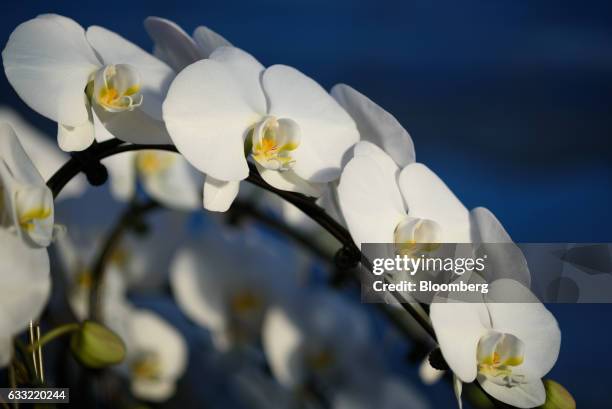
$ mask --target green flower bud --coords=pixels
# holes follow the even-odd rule
[[[552,380],[548,379],[544,381],[546,391],[546,400],[545,404],[540,408],[545,409],[576,409],[576,403],[574,399],[570,393],[560,384]]]
[[[76,358],[84,365],[91,368],[102,368],[108,366],[117,364],[123,361],[126,353],[126,349],[124,344],[120,337],[109,329],[102,325],[92,321],[84,321],[81,325],[80,329],[72,334],[70,345],[72,351]]]

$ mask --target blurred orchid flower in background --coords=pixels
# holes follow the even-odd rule
[[[0,122],[4,122],[10,124],[15,131],[21,144],[28,155],[41,175],[44,181],[48,181],[54,174],[58,170],[70,159],[70,156],[58,149],[57,144],[51,142],[49,137],[24,120],[17,112],[8,107],[0,106]],[[55,201],[60,201],[67,198],[78,197],[87,189],[87,181],[83,175],[79,175],[71,180],[63,189]]]
[[[168,86],[174,74],[171,68],[161,61],[114,33],[98,26],[92,26],[86,31],[76,22],[68,18],[53,14],[45,14],[21,24],[13,31],[2,54],[6,77],[19,95],[29,106],[42,115],[58,123],[58,144],[64,151],[81,151],[91,145],[95,139],[106,140],[110,134],[122,140],[139,143],[168,143],[169,139],[162,121],[161,105]]]
[[[181,334],[171,325],[159,316],[148,310],[138,309],[130,306],[119,310],[111,326],[123,339],[127,348],[127,356],[126,361],[118,370],[130,378],[132,394],[137,398],[152,402],[163,402],[175,394],[176,384],[187,368],[188,356],[187,344]]]
[[[197,168],[207,175],[204,190],[204,207],[210,210],[225,211],[237,195],[239,182],[249,175],[246,155],[253,159],[263,179],[277,189],[300,192],[312,196],[319,196],[317,184],[334,180],[339,176],[342,156],[360,138],[354,122],[329,94],[315,82],[289,66],[277,65],[265,69],[255,58],[240,49],[229,47],[221,47],[214,51],[208,59],[196,62],[180,72],[172,84],[163,107],[165,121],[172,139],[181,153]]]
[[[556,319],[528,289],[518,282],[510,279],[499,279],[490,284],[488,294],[466,295],[468,293],[453,293],[431,305],[430,316],[443,356],[456,377],[456,391],[460,404],[461,382],[479,382],[487,393],[505,403],[521,408],[532,408],[544,404],[547,395],[541,378],[549,372],[557,360],[560,348],[561,334]]]
[[[333,292],[321,289],[307,292],[285,304],[280,304],[269,309],[266,314],[263,326],[263,347],[271,370],[279,383],[295,393],[296,398],[309,400],[310,397],[323,395],[326,400],[330,398],[329,387],[340,388],[353,384],[361,364],[373,371],[376,366],[374,361],[368,361],[373,345],[368,318],[360,309]]]
[[[193,210],[201,208],[201,189],[203,181],[201,174],[197,171],[179,154],[172,152],[153,150],[143,150],[136,152],[125,152],[102,160],[103,164],[107,167],[110,177],[111,192],[116,199],[122,201],[128,201],[134,198],[137,186],[137,181],[141,182],[143,190],[152,198],[167,207],[179,210]]]
[[[6,366],[12,357],[12,337],[25,329],[30,321],[36,319],[46,305],[50,292],[51,282],[49,273],[50,267],[47,249],[54,236],[54,208],[52,194],[21,145],[13,129],[8,124],[0,123],[0,242],[0,280],[2,284],[0,291],[0,367]]]
[[[241,231],[240,234],[221,228],[212,228],[204,237],[179,251],[171,267],[171,286],[178,305],[189,318],[210,331],[216,347],[224,351],[233,348],[241,348],[259,340],[263,317],[268,308],[278,302],[281,297],[290,297],[296,285],[297,263],[292,254],[279,254],[267,246],[256,232]]]

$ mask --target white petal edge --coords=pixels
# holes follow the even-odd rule
[[[195,42],[198,46],[201,52],[206,58],[210,56],[216,49],[225,46],[233,46],[230,42],[220,35],[209,28],[205,26],[199,26],[194,30],[193,37]]]
[[[238,195],[240,182],[238,181],[234,181],[226,182],[215,179],[208,175],[205,176],[203,195],[203,204],[204,208],[210,211],[223,212],[227,211],[237,196]]]
[[[484,303],[472,302],[433,302],[430,309],[430,316],[442,354],[451,369],[461,381],[468,383],[474,381],[477,375],[477,365],[476,354],[478,342],[490,327],[488,312]]]
[[[208,56],[201,52],[198,46],[192,38],[178,25],[174,22],[163,18],[150,16],[146,18],[144,22],[144,26],[149,36],[154,41],[156,53],[162,56],[162,60],[169,64],[177,73],[190,64]]]
[[[494,214],[487,209],[482,207],[477,207],[470,211],[472,242],[478,246],[478,250],[482,255],[487,254],[487,264],[486,268],[488,275],[485,277],[489,283],[502,278],[509,278],[518,281],[528,287],[531,285],[531,275],[524,255],[518,246],[514,244],[511,238]]]
[[[213,60],[201,60],[187,67],[177,76],[171,86],[163,106],[165,124],[173,142],[189,162],[202,172],[216,179],[227,181],[240,181],[248,176],[249,170],[244,154],[244,139],[250,127],[261,117],[250,105],[240,85],[221,62]]]
[[[408,216],[432,220],[439,224],[442,229],[441,238],[443,243],[471,243],[469,212],[454,194],[438,176],[423,164],[419,163],[414,163],[405,167],[401,172],[399,178],[399,186],[408,210]]]
[[[490,382],[483,377],[479,377],[479,382],[487,393],[499,400],[503,402],[518,408],[533,408],[538,407],[544,404],[546,400],[546,392],[543,383],[540,379],[535,380],[526,384],[522,384],[518,386],[510,388]]]
[[[518,282],[510,279],[500,279],[489,285],[489,293],[485,296],[493,327],[497,331],[509,333],[521,339],[525,345],[525,359],[523,364],[517,368],[531,380],[541,378],[550,371],[556,362],[559,354],[561,341],[561,333],[557,322],[552,314],[528,289]]]
[[[72,20],[58,15],[44,15],[22,23],[13,31],[2,54],[5,71],[7,78],[17,93],[32,109],[51,120],[70,126],[79,126],[88,120],[87,108],[83,102],[84,91],[91,74],[101,65],[85,37],[85,33],[82,27]]]
[[[402,205],[393,200],[397,186],[395,180],[383,171],[372,158],[362,156],[353,158],[343,170],[338,187],[338,200],[343,215],[355,243],[359,246],[363,243],[394,243],[394,232],[397,225],[406,214]]]
[[[302,332],[294,323],[284,310],[274,307],[268,310],[263,323],[262,336],[263,347],[274,375],[281,384],[287,387],[293,387],[301,383],[304,379],[305,373],[299,358],[296,354],[302,348],[304,341]]]
[[[337,84],[331,89],[331,94],[349,114],[355,121],[362,139],[373,143],[384,150],[387,154],[391,156],[397,165],[402,168],[416,160],[414,144],[409,134],[394,116],[353,88],[345,84]]]

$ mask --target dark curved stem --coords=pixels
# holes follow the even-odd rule
[[[100,163],[102,159],[124,152],[146,150],[161,150],[179,153],[174,145],[142,145],[128,144],[116,139],[95,144],[87,149],[86,153],[75,155],[52,176],[47,184],[56,198],[67,183],[81,172],[86,173],[89,181],[94,185],[101,184],[98,177],[106,171]],[[273,193],[293,204],[315,221],[324,229],[337,239],[343,246],[340,251],[348,253],[349,257],[355,259],[371,271],[371,264],[354,243],[348,231],[316,204],[315,200],[298,193],[290,192],[277,189],[266,183],[261,177],[253,164],[249,163],[250,172],[247,181],[263,189]],[[114,249],[119,239],[132,222],[143,214],[159,206],[156,202],[152,201],[142,204],[132,204],[109,235],[105,245],[94,267],[94,285],[99,288],[92,288],[90,303],[90,315],[98,314],[99,290],[101,279],[110,255]],[[420,324],[435,342],[436,337],[431,323],[422,316],[411,304],[406,304],[398,293],[392,293],[416,322]],[[496,408],[511,407],[492,398],[492,402]],[[483,391],[482,386],[477,382],[473,382]]]

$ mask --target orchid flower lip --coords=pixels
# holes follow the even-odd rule
[[[423,219],[406,216],[397,224],[394,233],[394,239],[395,247],[398,253],[404,255],[414,255],[421,251],[429,253],[435,251],[439,246],[441,235],[441,226],[435,221],[427,219]]]
[[[512,387],[520,384],[525,383],[525,376],[517,372],[516,367],[520,366],[525,360],[525,345],[522,340],[511,334],[503,333],[495,331],[490,331],[482,336],[478,343],[477,351],[478,373],[492,382],[502,386]]]
[[[252,131],[251,142],[251,152],[252,156],[259,164],[268,169],[282,171],[290,170],[295,165],[295,160],[292,154],[299,146],[301,137],[300,133],[300,129],[297,123],[291,119],[283,118],[279,119],[273,116],[266,116],[258,123],[254,127]]]
[[[111,64],[99,69],[95,74],[93,92],[93,100],[105,110],[109,112],[117,112],[132,111],[143,103],[143,95],[140,93],[141,89],[140,78],[137,71],[133,66],[126,64]]]

